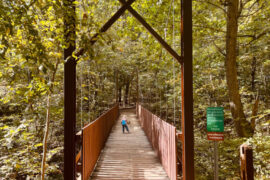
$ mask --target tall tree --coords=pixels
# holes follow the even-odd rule
[[[238,21],[241,11],[241,7],[239,10],[239,0],[228,0],[227,3],[228,8],[227,11],[227,21],[226,44],[226,55],[225,66],[227,83],[229,95],[230,103],[230,107],[232,115],[235,125],[237,134],[241,137],[247,137],[252,136],[254,131],[250,123],[246,119],[243,108],[239,91],[239,83],[237,77],[237,65],[236,61],[237,57],[237,45],[238,25]]]

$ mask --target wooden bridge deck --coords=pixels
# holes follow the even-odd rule
[[[116,179],[129,180],[141,180],[145,179],[158,180],[167,180],[169,179],[160,162],[157,156],[153,150],[145,134],[140,126],[135,114],[135,110],[126,110],[122,111],[121,115],[125,114],[130,122],[129,126],[130,134],[125,133],[124,135],[122,132],[122,127],[120,123],[120,117],[118,120],[112,130],[105,147],[101,154],[100,158],[92,175],[91,179],[102,179],[111,180]]]

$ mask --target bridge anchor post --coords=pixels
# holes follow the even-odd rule
[[[183,180],[194,180],[194,142],[193,119],[193,83],[192,60],[192,4],[192,0],[181,0],[181,55],[183,58],[183,62],[181,65],[181,82],[182,104],[182,120],[181,125],[183,138],[182,136],[182,164]]]

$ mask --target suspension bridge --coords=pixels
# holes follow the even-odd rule
[[[104,33],[127,11],[145,27],[148,31],[156,40],[175,60],[181,64],[181,131],[178,132],[174,126],[162,120],[139,104],[136,105],[136,110],[120,111],[118,103],[109,110],[94,121],[82,128],[80,132],[76,133],[76,66],[80,58],[87,50],[83,48],[76,49],[76,5],[75,0],[68,0],[63,1],[64,11],[64,40],[66,45],[64,51],[64,58],[65,62],[64,67],[64,179],[69,180],[80,179],[84,180],[93,179],[167,179],[174,180],[178,179],[189,180],[194,180],[194,142],[193,119],[193,97],[192,44],[192,0],[181,0],[180,5],[181,22],[180,23],[181,53],[180,55],[155,31],[135,9],[131,5],[137,0],[118,0],[122,5],[114,15],[102,26],[98,32],[89,39],[90,46],[94,45],[101,33]],[[253,179],[252,149],[247,146],[241,146],[240,156],[241,162],[241,179]],[[131,123],[130,127],[131,129],[131,134],[121,134],[119,122],[121,115],[127,115]]]
[[[154,179],[158,180],[173,179],[180,179],[182,175],[178,174],[178,169],[181,169],[181,162],[177,161],[181,158],[177,157],[177,137],[176,128],[170,124],[162,120],[140,105],[137,105],[136,109],[119,110],[119,105],[117,104],[112,108],[94,121],[84,127],[79,135],[78,133],[80,144],[80,150],[77,155],[76,162],[77,177],[84,180],[89,179]],[[120,120],[123,115],[126,115],[129,122],[130,133],[123,133],[121,127]]]
[[[182,110],[181,133],[177,133],[175,127],[165,122],[138,104],[136,108],[136,112],[129,112],[128,115],[132,123],[131,134],[124,134],[119,133],[119,124],[117,120],[120,114],[118,104],[94,121],[83,128],[80,132],[76,134],[76,65],[80,58],[87,50],[83,48],[76,49],[76,5],[75,0],[67,0],[63,2],[64,8],[64,27],[66,48],[64,50],[64,58],[65,62],[64,69],[64,179],[68,180],[77,178],[85,180],[90,178],[93,179],[169,179],[173,180],[180,178],[187,180],[194,180],[194,144],[193,121],[193,93],[192,82],[193,78],[192,69],[192,0],[181,0],[181,20],[180,24],[181,28],[181,54],[179,55],[145,20],[131,5],[136,0],[118,0],[123,5],[118,10],[100,29],[89,41],[89,45],[94,45],[101,33],[104,33],[127,11],[147,29],[148,31],[157,41],[175,60],[181,64],[181,92]],[[177,146],[179,139],[182,142]],[[178,149],[181,154],[177,153]],[[79,178],[75,176],[79,174]]]

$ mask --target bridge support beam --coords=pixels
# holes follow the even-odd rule
[[[64,180],[75,180],[75,176],[76,172],[75,167],[75,145],[76,113],[76,60],[71,56],[75,50],[76,29],[75,15],[76,17],[75,10],[75,5],[74,0],[65,0],[64,3],[65,12],[64,21],[65,42],[64,57],[65,62],[64,67]]]
[[[193,119],[193,87],[192,52],[192,0],[181,0],[181,55],[183,58],[183,63],[181,67],[181,79],[182,101],[182,135],[183,133],[182,140],[182,160],[183,180],[194,180],[194,142]]]

